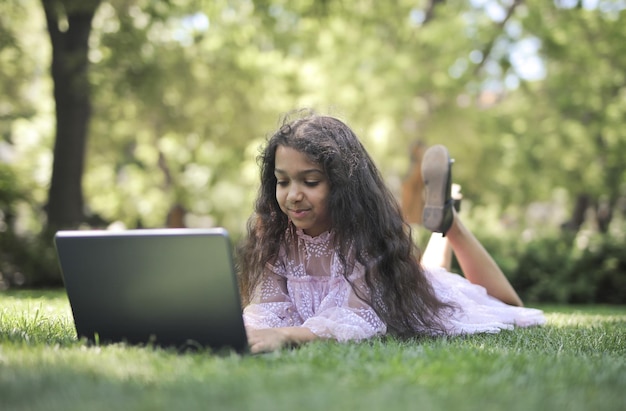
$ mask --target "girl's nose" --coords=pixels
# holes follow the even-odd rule
[[[287,196],[287,200],[291,201],[292,202],[300,201],[302,198],[302,192],[298,184],[291,184]]]

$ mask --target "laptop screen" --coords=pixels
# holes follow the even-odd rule
[[[59,231],[55,237],[55,245],[78,336],[93,342],[125,342],[131,344],[153,344],[161,346],[227,348],[242,352],[247,346],[242,310],[232,258],[231,244],[226,229],[151,229],[116,231]]]

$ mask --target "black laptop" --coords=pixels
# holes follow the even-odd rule
[[[116,231],[59,231],[55,237],[55,245],[78,336],[97,343],[109,343],[120,342],[182,348],[210,348],[215,350],[230,349],[240,352],[247,351],[247,340],[242,317],[242,310],[233,263],[230,240],[227,231],[221,228],[206,229],[151,229]]]

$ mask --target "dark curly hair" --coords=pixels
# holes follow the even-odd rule
[[[275,154],[278,146],[289,147],[305,154],[311,161],[320,165],[330,182],[329,208],[337,255],[344,266],[346,279],[355,261],[365,266],[365,281],[371,292],[369,297],[361,294],[353,285],[356,294],[374,309],[387,326],[389,333],[399,336],[410,336],[420,333],[439,333],[443,331],[440,318],[443,310],[451,307],[438,300],[418,261],[420,252],[412,238],[410,228],[403,219],[398,202],[386,186],[380,173],[358,138],[348,126],[338,119],[309,112],[291,121],[286,117],[278,131],[270,137],[258,159],[261,173],[261,184],[255,206],[255,212],[248,222],[248,236],[238,249],[238,273],[244,304],[248,304],[255,289],[263,277],[267,265],[275,260],[289,227],[288,218],[281,210],[276,199]]]

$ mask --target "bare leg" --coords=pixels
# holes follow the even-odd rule
[[[441,267],[449,271],[451,270],[451,266],[453,251],[450,243],[446,237],[439,233],[432,233],[425,249],[422,255],[421,264],[427,267]]]
[[[449,271],[451,270],[453,251],[452,247],[448,239],[441,234],[433,232],[428,242],[421,259],[421,263],[425,266],[430,267],[441,267]],[[460,202],[463,197],[461,193],[461,186],[453,183],[451,186],[451,197],[454,201],[455,210],[458,212],[460,206]]]
[[[495,261],[474,235],[463,225],[461,221],[455,213],[452,225],[445,235],[454,251],[454,252],[465,277],[471,282],[482,286],[486,288],[488,294],[508,304],[518,306],[523,306],[523,303],[518,295]]]

